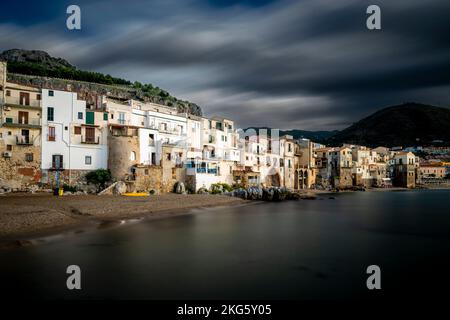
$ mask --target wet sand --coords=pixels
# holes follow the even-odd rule
[[[202,195],[198,194],[192,195],[165,194],[156,196],[140,197],[112,196],[102,196],[88,195],[56,197],[48,194],[13,194],[0,196],[0,245],[17,240],[19,245],[26,244],[26,239],[46,235],[56,234],[63,231],[90,224],[109,225],[121,220],[145,217],[167,217],[182,213],[194,208],[245,204],[247,201],[227,196],[215,195]]]

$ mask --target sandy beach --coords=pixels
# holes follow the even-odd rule
[[[88,195],[57,197],[46,194],[12,194],[0,197],[0,242],[8,242],[56,233],[92,223],[103,224],[113,223],[120,220],[144,217],[162,217],[176,215],[194,208],[244,204],[248,202],[238,198],[218,195],[202,195],[198,194],[192,195],[166,194],[156,196],[140,197],[110,196],[102,196]]]

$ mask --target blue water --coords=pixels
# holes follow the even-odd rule
[[[203,299],[326,299],[388,297],[431,297],[450,284],[447,274],[450,266],[447,257],[450,253],[450,190],[430,191],[366,192],[338,194],[334,200],[322,195],[320,200],[308,200],[255,204],[247,206],[195,210],[187,215],[157,220],[146,220],[103,230],[93,230],[49,240],[35,246],[0,252],[0,279],[3,292],[14,292],[15,297],[48,298]],[[66,267],[73,264],[80,265],[82,272],[82,291],[70,291],[66,289]],[[381,267],[381,292],[369,291],[366,286],[366,267],[373,264]]]

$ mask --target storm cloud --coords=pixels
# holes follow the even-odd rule
[[[373,1],[355,0],[251,1],[176,0],[129,1],[79,1],[82,13],[82,31],[70,31],[65,28],[65,9],[71,3],[62,1],[57,5],[44,1],[38,6],[33,5],[33,15],[8,7],[0,13],[0,49],[20,48],[45,50],[52,55],[65,58],[79,68],[109,73],[113,75],[160,86],[180,98],[187,99],[201,105],[206,115],[219,115],[232,118],[243,128],[250,125],[313,130],[340,129],[384,106],[412,101],[448,106],[450,95],[450,43],[447,39],[450,32],[450,2],[445,0],[420,1],[416,0],[376,1],[382,11],[382,30],[370,31],[366,28],[366,9]]]

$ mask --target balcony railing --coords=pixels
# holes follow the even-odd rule
[[[98,137],[90,137],[82,136],[81,139],[81,143],[84,144],[98,144],[100,143],[100,139],[99,135]]]
[[[5,103],[14,107],[16,106],[19,107],[25,107],[39,108],[41,105],[41,100],[34,99],[30,99],[29,103],[27,106],[22,99],[22,102],[19,97],[7,96],[5,100]]]
[[[32,136],[27,136],[17,135],[16,138],[16,145],[33,145],[34,137]]]
[[[5,118],[4,125],[7,126],[25,126],[23,127],[30,126],[41,126],[41,119],[39,118],[22,118],[6,116]]]
[[[196,170],[197,173],[202,173],[207,174],[205,173],[212,174],[217,174],[217,169],[215,168],[210,168],[200,167],[196,168]]]

